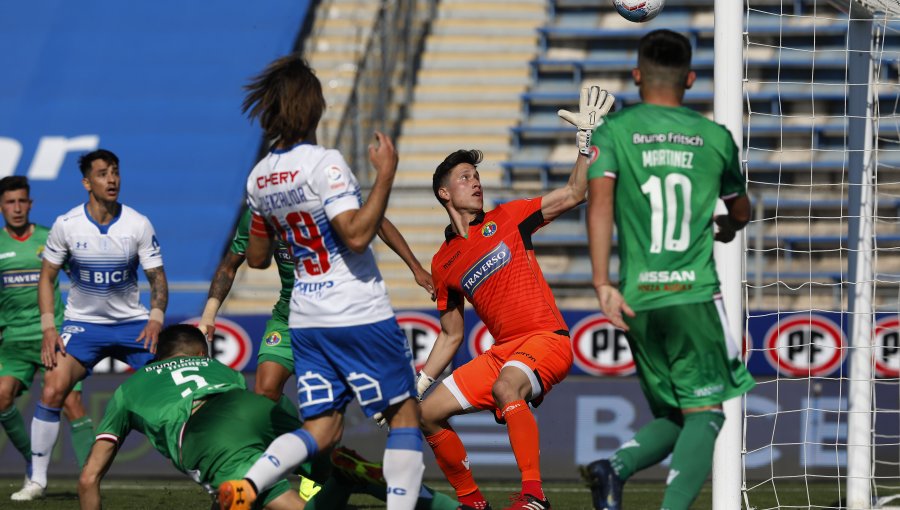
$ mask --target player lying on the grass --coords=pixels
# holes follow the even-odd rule
[[[713,256],[713,240],[729,242],[750,219],[750,205],[741,171],[739,154],[729,130],[682,106],[684,91],[692,85],[696,75],[690,71],[691,49],[688,38],[668,30],[656,30],[644,36],[639,43],[638,66],[632,73],[644,102],[612,114],[594,131],[594,149],[600,154],[590,168],[588,231],[594,283],[602,311],[615,326],[625,330],[641,383],[655,419],[643,427],[608,460],[595,461],[582,470],[591,485],[595,509],[620,510],[622,485],[635,472],[663,461],[671,452],[672,458],[662,509],[686,510],[699,493],[710,471],[715,440],[724,422],[721,402],[749,391],[755,383],[741,361],[739,348],[728,333]],[[614,218],[618,227],[620,291],[610,282],[609,262]],[[713,217],[717,198],[724,199],[729,214]],[[656,283],[665,274],[670,283]],[[720,229],[714,234],[713,223]]]
[[[472,477],[466,450],[448,421],[451,416],[489,409],[507,425],[509,440],[522,476],[522,489],[509,508],[536,510],[551,508],[541,486],[538,426],[527,402],[536,403],[568,374],[573,358],[568,330],[533,253],[532,233],[584,201],[587,188],[586,171],[590,162],[586,150],[591,130],[611,108],[615,99],[596,86],[582,91],[579,114],[559,113],[578,127],[579,154],[567,184],[538,198],[511,201],[485,213],[483,193],[477,168],[483,155],[477,150],[460,150],[449,155],[433,173],[433,192],[452,220],[445,230],[445,241],[431,263],[442,329],[421,372],[417,376],[417,390],[420,398],[447,367],[464,337],[464,298],[470,302],[496,341],[492,348],[456,370],[421,403],[423,430],[439,465],[463,504],[479,510],[490,507]]]
[[[153,358],[157,336],[162,327],[168,296],[168,288],[159,244],[150,221],[132,208],[118,202],[121,185],[118,157],[110,151],[99,149],[79,157],[83,188],[88,192],[88,200],[57,218],[47,238],[38,286],[38,298],[43,339],[41,357],[46,368],[45,383],[31,424],[32,473],[30,482],[11,498],[19,500],[30,500],[42,496],[47,483],[47,474],[52,450],[59,433],[60,407],[76,383],[88,376],[99,361],[107,357],[119,359],[135,369],[142,367]],[[55,326],[56,306],[54,295],[58,274],[64,263],[69,265],[72,284],[68,296],[61,333]],[[140,301],[137,271],[138,264],[142,267],[150,286],[150,312]]]
[[[144,367],[128,378],[114,393],[98,429],[97,439],[79,480],[78,492],[82,509],[100,509],[100,482],[112,464],[120,445],[130,431],[135,430],[145,435],[155,449],[172,461],[173,465],[209,490],[225,480],[242,476],[275,437],[285,432],[295,430],[300,424],[294,406],[283,397],[279,403],[246,391],[243,375],[208,357],[208,345],[202,333],[192,325],[181,324],[167,327],[159,336],[158,360]],[[292,489],[284,478],[258,495],[258,507],[274,510],[289,509],[339,509],[345,507],[351,492],[374,493],[384,499],[385,490],[379,466],[366,462],[349,449],[339,449],[332,453],[333,463],[343,472],[325,481],[324,488],[306,504]],[[424,491],[416,508],[423,510],[448,510],[456,507],[456,502],[442,494]]]
[[[43,251],[49,228],[29,222],[29,216],[32,205],[28,180],[23,176],[10,176],[0,179],[0,206],[5,226],[0,232],[0,340],[0,421],[12,444],[24,457],[28,466],[25,471],[30,480],[31,444],[22,416],[13,401],[30,387],[36,371],[44,372],[40,349],[42,337],[37,289]],[[93,441],[93,425],[81,403],[81,383],[79,382],[65,400],[63,412],[70,421],[73,445],[79,465],[83,465]],[[63,309],[57,280],[54,285],[54,300],[55,304],[54,325],[58,329],[63,320]]]
[[[251,268],[267,264],[278,238],[288,243],[297,266],[289,319],[303,428],[277,438],[243,479],[230,481],[220,487],[219,495],[223,508],[245,508],[257,490],[264,490],[309,457],[334,445],[341,438],[345,407],[356,399],[368,417],[382,412],[390,427],[383,459],[384,475],[388,482],[387,507],[392,510],[414,509],[424,467],[411,351],[407,339],[398,325],[370,244],[381,226],[399,160],[390,137],[376,132],[376,143],[369,148],[369,157],[376,174],[367,201],[362,201],[360,184],[340,153],[316,144],[315,131],[325,107],[320,81],[302,58],[293,55],[273,61],[249,86],[243,109],[259,121],[268,138],[274,141],[271,151],[254,167],[247,182],[248,203],[253,215],[246,257]],[[238,490],[244,494],[242,505],[238,503]]]

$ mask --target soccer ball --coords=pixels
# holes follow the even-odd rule
[[[634,22],[645,22],[653,19],[660,13],[664,6],[666,0],[613,0],[614,5],[619,14],[628,20]]]

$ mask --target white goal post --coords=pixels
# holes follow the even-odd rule
[[[750,18],[754,3],[777,9],[779,2],[790,6],[776,23],[788,33],[801,22],[820,23],[815,10],[821,5],[822,11],[843,13],[846,32],[844,83],[819,83],[815,55],[817,44],[813,43],[808,81],[777,83],[779,104],[782,90],[803,85],[811,91],[826,85],[842,86],[846,96],[841,120],[829,112],[818,113],[816,98],[810,97],[812,112],[803,112],[814,125],[833,121],[843,125],[844,147],[837,166],[842,175],[835,189],[846,192],[846,198],[839,198],[840,215],[836,220],[839,248],[830,251],[838,252],[842,265],[832,285],[813,280],[813,218],[816,214],[815,192],[827,193],[831,188],[817,189],[817,158],[827,159],[830,154],[816,153],[816,141],[811,142],[808,165],[809,219],[806,252],[810,256],[808,288],[833,288],[837,303],[827,311],[840,315],[847,332],[847,371],[823,378],[808,377],[807,396],[817,399],[821,391],[820,378],[837,383],[839,403],[845,397],[848,408],[819,408],[812,402],[806,408],[783,411],[800,413],[827,412],[838,414],[837,430],[846,427],[846,436],[832,444],[836,458],[846,458],[846,466],[838,465],[836,475],[821,477],[805,472],[795,476],[806,485],[807,506],[781,502],[776,494],[776,508],[832,508],[812,501],[809,480],[833,480],[841,509],[900,508],[900,502],[891,502],[891,492],[900,494],[900,464],[891,453],[886,481],[875,472],[886,468],[872,453],[879,444],[900,451],[900,435],[878,438],[875,396],[875,348],[876,310],[900,311],[900,290],[890,308],[877,303],[876,286],[886,283],[895,287],[900,275],[877,268],[879,222],[891,222],[891,218],[879,217],[878,168],[882,132],[881,115],[898,129],[888,143],[896,154],[900,151],[899,102],[879,108],[879,82],[884,61],[900,62],[900,48],[892,48],[890,57],[884,57],[885,32],[897,31],[900,24],[900,0],[743,0],[741,6],[734,0],[715,0],[714,117],[731,131],[749,169],[763,150],[753,151],[751,121],[752,111],[746,53],[752,41]],[[765,282],[763,257],[781,250],[782,239],[774,239],[775,248],[765,248],[763,231],[772,225],[762,223],[754,225],[757,236],[754,281],[749,281],[748,233],[727,245],[716,243],[715,253],[732,338],[744,338],[748,331],[750,289],[760,296],[765,288],[791,285],[783,281],[780,267],[775,268],[772,282]],[[753,426],[761,415],[748,414],[745,398],[725,402],[726,421],[716,445],[713,473],[713,509],[757,508],[749,499],[745,463],[748,452],[746,428]],[[883,402],[887,418],[896,422],[900,416],[900,391],[893,389],[894,402]],[[778,129],[796,121],[778,105]],[[897,172],[885,184],[895,186],[886,192],[900,199]],[[791,9],[812,3],[812,15],[800,16]],[[787,304],[783,310],[779,295],[777,313],[797,311]],[[900,99],[900,83],[893,83],[891,94]],[[807,444],[789,445],[806,455]],[[807,311],[811,314],[819,311],[811,299]],[[777,238],[779,229],[777,212],[773,221]],[[780,411],[777,407],[770,413],[774,421]],[[833,16],[824,20],[832,24],[840,19]],[[883,164],[896,171],[892,160]],[[780,187],[781,166],[776,165]],[[896,376],[891,384],[900,389]],[[781,56],[779,52],[777,64],[780,72]],[[773,153],[783,149],[766,147]],[[780,376],[771,382],[778,386]]]

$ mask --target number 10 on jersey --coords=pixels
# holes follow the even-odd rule
[[[661,253],[663,249],[674,252],[681,252],[686,251],[690,244],[691,197],[692,185],[690,180],[686,175],[679,173],[671,173],[666,175],[664,181],[658,176],[651,176],[641,187],[641,191],[649,197],[651,208],[651,236],[650,253]],[[679,223],[678,218],[679,209],[681,213],[681,218]]]

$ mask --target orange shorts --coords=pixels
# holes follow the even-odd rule
[[[513,366],[521,369],[530,379],[532,386],[530,401],[538,399],[566,377],[573,362],[573,353],[570,337],[550,332],[540,332],[494,345],[490,349],[454,371],[443,382],[455,397],[464,410],[473,408],[493,410],[496,406],[492,394],[492,387],[502,369],[507,366]]]

